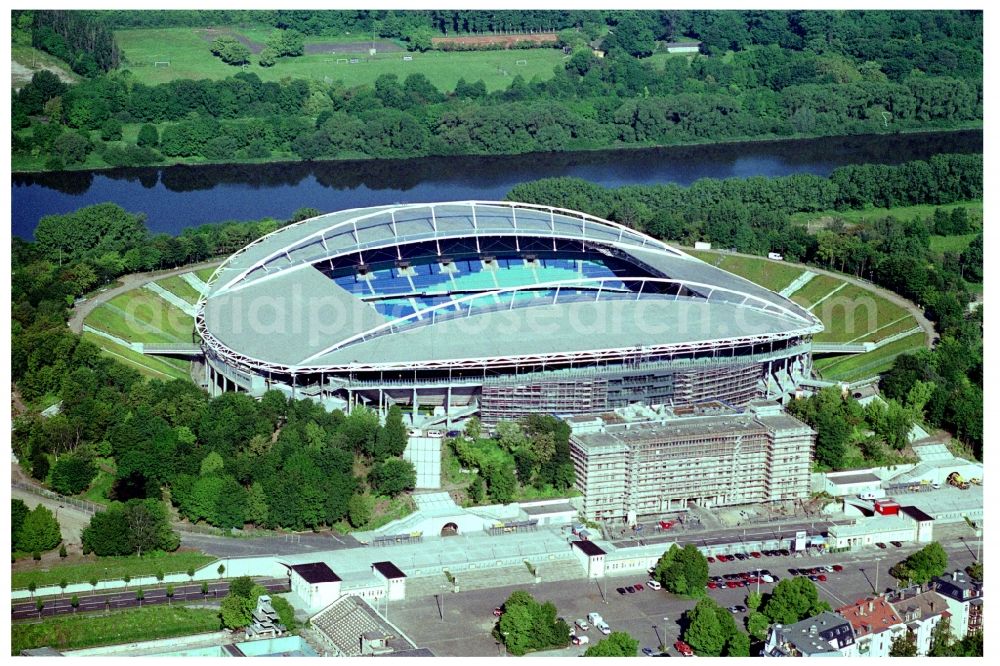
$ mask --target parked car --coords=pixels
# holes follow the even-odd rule
[[[659,590],[661,589],[661,585],[658,581],[654,580],[649,580],[646,585],[648,587],[653,590]]]
[[[643,584],[639,583],[637,583],[634,585],[635,591],[641,591],[644,589]]]
[[[581,618],[576,620],[575,621],[574,625],[582,631],[589,631],[590,626],[586,620]]]
[[[780,552],[782,556],[788,556],[790,555],[790,551],[787,549],[782,549]]]
[[[674,644],[674,649],[684,656],[693,656],[693,651],[690,646],[681,640],[677,640]]]
[[[748,556],[746,554],[742,553],[736,553],[735,555],[736,559],[740,560],[741,561],[746,560]]]
[[[817,577],[820,582],[824,582],[827,581],[827,576],[824,574],[819,574]]]
[[[730,581],[726,583],[726,586],[731,589],[733,589],[740,586],[736,581]]]
[[[590,640],[588,635],[579,635],[577,636],[573,636],[571,640],[574,645],[578,645],[589,644]]]
[[[607,623],[602,621],[602,622],[596,625],[597,629],[604,635],[609,635],[611,632],[611,628]]]
[[[616,591],[621,595],[625,595],[626,593],[626,589],[623,587],[618,587]]]
[[[751,557],[755,558],[756,559],[762,557],[762,553],[755,551],[754,551],[750,553]]]
[[[716,562],[716,560],[714,557],[710,556],[709,555],[706,559],[707,563],[711,564]]]
[[[503,612],[501,607],[497,607],[493,609],[493,613],[494,617],[501,617]]]
[[[835,572],[839,572],[843,571],[844,567],[843,566],[838,564],[833,564],[832,567]]]
[[[720,586],[715,582],[710,580],[707,584],[707,588],[710,589],[716,589]]]
[[[770,575],[762,575],[761,577],[761,581],[767,583],[774,583],[775,581],[774,577]]]
[[[887,548],[886,544],[881,542],[877,542],[875,545],[879,548],[881,549],[885,549]]]
[[[823,567],[823,569],[826,573],[830,573],[834,572],[834,569],[832,565],[827,565]]]
[[[816,582],[819,580],[818,576],[814,574],[810,574],[808,577],[811,581]]]
[[[628,586],[624,589],[630,594],[635,593],[636,590],[634,586]]]
[[[893,541],[889,542],[895,547],[899,548],[902,547],[902,543],[898,541]]]
[[[643,655],[647,656],[648,657],[652,657],[654,654],[654,650],[651,648],[647,647],[643,647],[642,650]]]

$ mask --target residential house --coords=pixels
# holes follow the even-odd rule
[[[836,612],[850,622],[854,632],[858,656],[877,657],[889,657],[893,639],[906,633],[906,628],[899,616],[883,596],[864,598],[852,604],[836,609]]]
[[[973,580],[963,572],[957,570],[934,579],[933,584],[934,589],[945,601],[952,615],[951,626],[952,633],[959,639],[983,629],[983,588],[982,583]]]
[[[904,623],[908,631],[913,637],[915,641],[918,655],[923,656],[929,652],[931,644],[931,638],[934,627],[945,618],[950,618],[951,614],[945,599],[932,590],[924,590],[919,586],[908,587],[886,595],[887,600]]]
[[[847,619],[831,612],[824,612],[791,625],[774,624],[769,632],[762,655],[766,657],[841,657],[858,656],[854,633],[851,623]]]

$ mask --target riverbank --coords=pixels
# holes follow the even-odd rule
[[[879,132],[851,134],[816,134],[768,135],[729,137],[724,141],[706,140],[681,141],[674,143],[622,143],[561,151],[514,153],[480,153],[470,152],[453,155],[425,154],[402,158],[373,157],[357,151],[346,152],[338,157],[319,160],[303,160],[290,151],[280,152],[269,157],[220,160],[210,160],[203,157],[181,157],[165,158],[161,162],[136,166],[131,168],[166,168],[174,166],[202,166],[318,164],[357,162],[396,162],[449,157],[474,158],[532,157],[542,155],[585,155],[602,152],[627,152],[656,149],[703,147],[734,147],[816,140],[919,135],[924,134],[945,134],[983,130],[982,120],[938,125],[932,123],[918,128],[896,129]],[[108,171],[123,168],[107,164],[96,152],[91,152],[85,162],[59,170],[45,169],[47,154],[32,156],[11,154],[12,175],[73,172]],[[140,124],[126,124],[123,128],[123,137],[127,140],[138,135]],[[99,138],[100,132],[95,130],[92,134],[94,139]]]

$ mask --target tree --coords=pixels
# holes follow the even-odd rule
[[[165,594],[168,600],[168,605],[170,605],[175,593],[175,588],[173,584],[168,584],[166,587]]]
[[[125,584],[125,589],[127,589],[130,582],[132,578],[131,578],[130,574],[123,574],[122,579]]]
[[[517,486],[517,482],[513,472],[509,465],[491,461],[482,469],[492,500],[498,503],[505,504],[513,501]]]
[[[711,598],[705,597],[700,600],[693,610],[687,611],[687,617],[688,625],[684,632],[684,641],[700,656],[720,656],[728,638],[724,633],[719,621],[718,606]]]
[[[65,590],[69,583],[67,582],[69,581],[64,578],[59,581],[59,587],[61,588],[61,592],[65,594]]]
[[[105,141],[120,141],[122,138],[122,133],[123,129],[122,124],[119,120],[113,117],[109,117],[101,126],[101,138]]]
[[[68,557],[68,553],[65,544],[61,544],[59,550],[59,557],[63,559],[67,558]]]
[[[392,457],[402,456],[408,443],[407,429],[403,421],[401,408],[394,404],[390,408],[386,417],[385,425],[380,428],[376,436],[375,451],[375,460],[383,460]]]
[[[137,145],[141,147],[156,148],[159,144],[159,133],[155,125],[146,123],[142,125],[140,128],[137,139]]]
[[[161,570],[157,570],[155,574],[155,578],[157,579],[158,583],[162,583],[165,577],[165,573]]]
[[[464,429],[465,436],[473,440],[477,440],[481,435],[481,423],[477,416],[471,416],[466,422]]]
[[[278,57],[276,52],[271,47],[266,47],[258,54],[258,64],[260,67],[267,68],[274,66]]]
[[[792,624],[830,608],[829,604],[819,599],[817,590],[812,581],[805,577],[796,577],[780,581],[764,605],[763,612],[773,623]]]
[[[246,610],[244,598],[234,594],[230,593],[222,601],[220,607],[220,616],[224,625],[228,628],[232,629],[236,629],[244,627],[250,622],[250,617]]]
[[[691,543],[680,549],[675,543],[671,548],[662,555],[656,566],[653,576],[669,591],[675,594],[687,596],[702,596],[708,580],[708,563],[703,554]]]
[[[92,587],[93,592],[96,593],[96,589],[99,582],[99,581],[96,576],[90,578],[89,583]]]
[[[249,598],[254,585],[252,578],[245,576],[241,576],[234,579],[230,582],[228,590],[230,594],[234,594],[243,598]]]
[[[29,592],[32,597],[34,593],[37,589],[37,583],[33,580],[28,582],[28,586]]]
[[[471,500],[473,504],[481,504],[485,498],[485,490],[482,477],[477,474],[470,483],[468,490],[469,499]]]
[[[368,523],[371,518],[374,511],[374,498],[370,495],[366,493],[364,494],[356,494],[351,497],[348,504],[348,519],[352,526],[356,528],[360,527]]]
[[[204,477],[214,474],[219,474],[224,470],[225,464],[223,459],[219,453],[212,451],[202,460],[200,470],[200,475]]]
[[[212,44],[211,49],[212,53],[217,56],[224,62],[231,65],[243,65],[249,63],[250,50],[235,38],[229,35],[224,35],[215,39]]]
[[[193,567],[189,567],[186,573],[189,577],[191,581],[192,583],[194,578],[195,572],[195,568]]]
[[[142,605],[142,601],[144,600],[144,591],[140,586],[136,591],[136,598],[139,603],[140,609]]]
[[[953,634],[952,636],[950,617],[944,617],[935,625],[931,632],[931,641],[927,656],[934,657],[940,657],[953,656],[953,647],[955,640]]]
[[[26,550],[20,547],[20,533],[25,519],[30,511],[27,506],[21,499],[11,499],[11,540],[12,550]]]
[[[636,657],[639,644],[639,641],[635,639],[625,632],[616,631],[611,633],[607,637],[595,644],[588,647],[584,655],[586,657]]]
[[[375,491],[381,494],[393,497],[406,490],[411,490],[415,487],[416,479],[415,468],[411,462],[398,458],[390,458],[375,468],[371,474],[371,482]]]
[[[760,640],[765,640],[770,623],[767,616],[760,612],[754,611],[749,614],[747,621],[747,629],[751,635]]]
[[[550,602],[539,604],[528,592],[516,591],[510,595],[503,606],[504,612],[493,633],[496,638],[502,642],[510,653],[518,657],[530,651],[566,646],[569,641],[569,626],[562,620],[557,618],[556,607]]]
[[[226,570],[226,567],[222,564],[221,563],[217,569],[217,572],[219,576],[220,580],[222,578]]]
[[[746,604],[749,611],[753,612],[758,611],[763,600],[763,595],[758,592],[749,592],[746,598]]]
[[[268,507],[266,494],[262,484],[255,480],[250,486],[247,493],[246,510],[246,519],[254,524],[258,526],[266,525],[268,521]]]
[[[79,600],[78,596],[74,594],[71,598],[70,600],[70,604],[73,609],[74,609],[74,613],[75,613],[79,606]]]
[[[19,535],[18,545],[21,550],[43,552],[55,548],[61,541],[60,527],[52,512],[40,503],[25,516]]]
[[[280,623],[284,625],[288,631],[293,631],[297,624],[294,615],[294,609],[288,601],[284,597],[271,595],[271,600],[272,606],[279,616]]]
[[[86,490],[97,473],[97,468],[91,456],[80,451],[61,456],[52,468],[51,473],[51,479],[52,487],[58,492],[65,495],[75,495]]]
[[[750,657],[750,639],[748,635],[742,632],[738,631],[730,636],[726,643],[725,654],[728,657]]]
[[[892,641],[889,657],[913,657],[917,656],[917,648],[915,638],[910,632],[905,632]]]
[[[941,544],[935,541],[909,556],[905,561],[896,564],[891,571],[892,575],[899,579],[908,581],[912,584],[925,584],[935,577],[940,576],[948,569],[948,556]]]
[[[52,147],[52,155],[60,160],[66,165],[78,164],[84,162],[91,151],[94,148],[89,139],[76,132],[70,132],[64,133],[54,140]]]
[[[46,604],[40,599],[36,599],[35,604],[39,619],[41,618],[41,614]]]

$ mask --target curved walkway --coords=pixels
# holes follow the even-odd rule
[[[896,293],[863,279],[810,265],[791,262],[783,262],[818,274],[825,275],[866,289],[907,310],[916,320],[925,335],[925,345],[930,348],[939,337],[933,323],[925,315],[922,309],[915,304]],[[765,257],[756,255],[716,250],[699,250],[699,252],[709,252],[722,256],[735,256],[770,261]],[[679,246],[683,250],[694,249],[689,247]]]
[[[74,305],[68,324],[71,330],[78,334],[82,332],[84,319],[97,307],[121,294],[143,286],[152,281],[219,265],[222,260],[217,259],[195,264],[190,264],[178,268],[125,275],[119,278],[120,285],[103,291],[81,303]]]

